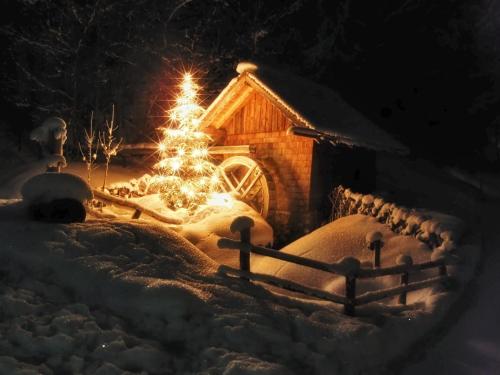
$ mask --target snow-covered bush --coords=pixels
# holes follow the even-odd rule
[[[66,124],[62,118],[56,117],[51,117],[44,121],[42,125],[32,130],[30,134],[30,139],[39,143],[43,145],[50,143],[52,137],[57,140],[61,140],[62,144],[64,144],[67,138]]]
[[[134,178],[126,182],[119,182],[109,185],[107,189],[110,193],[116,195],[124,197],[140,197],[144,196],[148,194],[154,194],[160,192],[161,182],[159,176],[156,175],[152,176],[146,173],[142,176],[138,178]]]
[[[333,192],[331,198],[333,205],[333,211],[332,218],[338,218],[349,215],[358,214],[362,214],[372,216],[382,223],[388,224],[395,233],[414,236],[427,244],[432,248],[440,248],[443,246],[451,252],[454,248],[455,244],[459,241],[464,229],[464,223],[456,217],[436,212],[416,209],[410,209],[406,207],[396,205],[395,203],[386,202],[383,198],[374,196],[370,194],[366,195],[354,192],[339,185]]]

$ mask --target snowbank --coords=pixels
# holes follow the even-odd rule
[[[96,220],[82,224],[56,225],[4,219],[0,223],[0,272],[4,277],[1,309],[6,323],[0,323],[0,369],[10,372],[14,369],[50,373],[74,372],[89,373],[116,373],[131,372],[201,374],[352,374],[363,372],[381,373],[387,360],[405,352],[411,343],[435,323],[455,294],[435,291],[432,296],[432,309],[423,308],[416,302],[407,306],[381,306],[370,312],[360,310],[360,314],[367,314],[361,319],[348,318],[338,311],[339,307],[330,303],[291,298],[271,293],[262,287],[236,278],[229,278],[217,273],[217,264],[187,241],[173,232],[150,224]]]
[[[258,213],[245,203],[240,201],[233,201],[229,206],[217,206],[201,205],[192,215],[186,210],[182,209],[174,211],[166,207],[159,194],[151,194],[140,197],[129,198],[129,200],[149,209],[156,211],[165,216],[182,220],[182,225],[166,225],[178,233],[219,263],[235,266],[239,256],[236,251],[219,249],[216,242],[222,237],[238,239],[238,233],[231,233],[229,228],[235,217],[242,216],[247,216],[253,219],[255,224],[251,231],[253,243],[257,245],[270,246],[273,242],[273,229]],[[106,214],[127,219],[131,216],[130,210],[125,211],[121,208],[110,205],[103,209]]]
[[[236,261],[239,256],[238,252],[233,250],[223,250],[218,248],[217,241],[222,237],[239,239],[239,233],[231,233],[230,226],[234,219],[239,216],[248,216],[254,221],[254,225],[251,230],[251,235],[252,241],[255,245],[270,246],[273,242],[273,229],[258,213],[245,203],[240,201],[234,201],[232,207],[220,207],[203,206],[190,218],[188,222],[180,227],[178,233],[188,240],[208,255],[219,263],[232,265],[236,265]]]

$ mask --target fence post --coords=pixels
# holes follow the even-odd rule
[[[396,260],[397,265],[405,265],[409,266],[413,265],[413,260],[411,256],[407,255],[399,255],[397,259]],[[401,285],[405,285],[404,286],[408,285],[409,281],[409,273],[406,271],[401,274]],[[398,302],[401,304],[406,305],[407,301],[407,291],[405,291],[400,294]]]
[[[377,231],[367,233],[365,238],[367,246],[370,250],[374,251],[374,257],[373,264],[374,268],[379,268],[380,266],[380,259],[381,249],[383,245],[382,237],[382,233],[381,233]]]
[[[356,292],[356,277],[352,276],[353,275],[349,275],[347,276],[346,277],[346,284],[345,295],[348,300],[348,301],[344,306],[344,313],[349,316],[355,316],[355,306],[353,302],[355,300]]]
[[[451,254],[445,250],[438,250],[436,248],[431,256],[431,260],[440,262],[438,265],[438,275],[442,277],[448,276],[448,270],[446,266],[459,263],[459,258],[456,256]],[[453,283],[451,279],[446,279],[442,282],[443,287],[447,289],[453,287]]]
[[[230,231],[233,233],[240,232],[240,241],[243,247],[244,246],[249,250],[251,250],[251,229],[254,225],[254,221],[250,218],[245,216],[241,216],[234,219],[230,227]],[[240,249],[239,255],[240,267],[240,271],[250,272],[250,251],[247,252]],[[242,277],[244,280],[250,280],[246,277]]]
[[[440,264],[438,268],[439,274],[439,276],[447,276],[447,270],[445,261],[443,258],[441,266]]]
[[[343,257],[338,264],[345,268],[346,273],[345,276],[345,296],[347,300],[344,306],[344,313],[349,316],[355,316],[355,310],[356,288],[356,280],[357,274],[361,266],[360,262],[357,258],[351,257]]]

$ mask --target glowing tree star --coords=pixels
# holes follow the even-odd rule
[[[192,74],[186,73],[179,87],[180,93],[176,100],[173,108],[168,111],[170,121],[168,125],[162,128],[163,136],[158,148],[160,159],[154,167],[158,170],[161,196],[167,206],[172,209],[185,208],[193,210],[201,204],[206,203],[209,195],[217,190],[219,183],[216,173],[216,168],[209,160],[208,148],[209,136],[199,130],[200,123],[199,119],[204,110],[198,103],[198,86],[193,80]]]

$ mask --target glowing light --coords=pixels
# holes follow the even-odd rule
[[[194,165],[194,170],[199,173],[201,173],[203,170],[203,164],[200,162]]]
[[[170,122],[162,129],[163,138],[159,144],[160,159],[155,166],[161,178],[154,180],[159,184],[161,196],[164,203],[172,209],[183,208],[194,210],[198,205],[206,203],[208,198],[219,189],[219,179],[215,174],[217,169],[209,160],[208,143],[211,137],[199,130],[200,118],[204,110],[197,102],[199,87],[191,73],[186,73],[179,85],[179,95],[175,98],[174,107],[167,111]]]
[[[197,158],[204,157],[208,155],[208,151],[209,150],[205,149],[196,148],[192,150],[192,157]]]
[[[170,164],[171,170],[175,172],[179,170],[181,168],[182,162],[178,159],[172,159]]]
[[[218,185],[220,180],[219,181],[219,177],[215,174],[213,174],[210,178],[210,184],[213,185]]]

